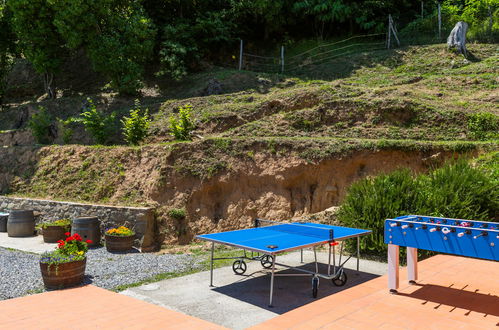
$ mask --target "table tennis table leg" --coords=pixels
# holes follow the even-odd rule
[[[317,259],[316,248],[314,245],[313,249],[314,255],[314,256],[316,273],[320,272],[318,270],[318,264]]]
[[[270,296],[269,307],[273,307],[272,305],[273,295],[274,281],[275,267],[276,259],[277,255],[274,255],[272,259],[273,259],[272,264],[271,282],[270,291]]]
[[[303,249],[300,250],[301,256],[301,263],[303,263]]]
[[[359,268],[360,256],[360,238],[361,237],[357,236],[357,266],[356,264],[357,268],[357,273],[359,272]]]
[[[210,287],[213,287],[213,268],[214,250],[214,242],[212,242],[211,252],[210,269]]]
[[[331,274],[330,269],[331,271],[331,244],[327,244],[329,245],[328,263],[328,276],[332,275]]]
[[[336,250],[333,246],[332,250],[333,252],[333,274],[336,274],[336,260],[335,253],[336,255],[335,250]]]

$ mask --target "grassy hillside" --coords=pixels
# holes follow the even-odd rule
[[[115,204],[156,206],[160,229],[171,239],[186,242],[196,233],[245,227],[255,216],[283,219],[320,211],[341,202],[349,185],[361,178],[405,167],[419,173],[441,164],[448,158],[471,157],[484,152],[499,150],[499,58],[496,45],[471,44],[469,48],[475,58],[472,62],[447,50],[444,45],[420,46],[387,51],[377,51],[344,58],[310,69],[306,75],[295,76],[259,73],[216,68],[192,75],[178,83],[151,78],[140,100],[153,116],[151,134],[144,145],[137,147],[124,147],[122,137],[116,133],[114,146],[79,146],[74,144],[89,144],[92,140],[78,127],[71,145],[40,146],[36,145],[13,146],[0,149],[0,194]],[[105,90],[96,89],[56,99],[12,103],[0,110],[0,130],[25,131],[28,118],[41,105],[54,117],[66,118],[78,115],[85,97],[92,97],[99,109],[108,112],[115,111],[122,117],[133,106],[134,100],[120,97]],[[169,132],[169,117],[185,104],[192,104],[196,128],[193,141],[175,142]],[[203,96],[209,80],[221,82],[223,94]],[[172,208],[185,209],[186,217],[180,220],[167,216]],[[476,162],[489,164],[498,157],[490,155]]]
[[[488,112],[499,116],[498,97],[499,56],[495,45],[470,45],[477,61],[471,62],[446,50],[443,44],[423,47],[413,47],[391,51],[377,51],[322,65],[310,71],[312,77],[316,74],[328,79],[312,79],[308,77],[297,77],[256,75],[259,85],[241,87],[245,91],[214,96],[190,98],[177,98],[163,103],[155,118],[156,141],[168,139],[167,128],[167,117],[177,107],[188,102],[194,106],[200,134],[206,136],[221,135],[226,137],[259,136],[301,136],[386,139],[473,140],[474,135],[467,122],[478,113]],[[234,90],[235,80],[244,85],[248,77],[255,74],[224,71],[215,74],[229,90]],[[497,133],[490,138],[499,138]]]

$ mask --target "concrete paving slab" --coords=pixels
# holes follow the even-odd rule
[[[0,232],[0,247],[9,248],[34,253],[41,254],[46,251],[50,251],[54,250],[58,243],[44,243],[42,235],[33,236],[27,237],[8,237],[8,234],[5,232]]]
[[[356,272],[356,259],[352,258],[346,265],[348,278],[347,284],[342,287],[336,287],[329,281],[321,278],[319,287],[318,298],[312,298],[311,276],[288,276],[275,278],[274,297],[274,307],[268,307],[269,299],[270,277],[268,270],[263,270],[259,262],[255,261],[248,262],[248,269],[244,275],[235,275],[230,266],[214,270],[214,288],[209,287],[209,271],[202,272],[182,277],[165,280],[125,290],[122,294],[137,298],[157,305],[203,319],[219,325],[234,329],[244,329],[270,319],[276,316],[367,281],[378,277],[386,273],[386,264],[373,261],[361,260],[360,265],[361,272]],[[304,258],[305,264],[300,264],[300,252],[291,253],[278,257],[277,262],[313,269],[313,252],[304,250]],[[325,272],[327,259],[327,253],[318,253],[318,258],[322,268],[320,272]],[[293,271],[278,267],[279,273],[293,273]]]

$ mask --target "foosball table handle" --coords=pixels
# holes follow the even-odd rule
[[[473,238],[476,239],[482,236],[486,236],[489,234],[485,231],[479,234],[474,236]]]

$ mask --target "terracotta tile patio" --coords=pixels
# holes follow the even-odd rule
[[[454,256],[438,255],[419,263],[419,279],[416,285],[407,285],[405,269],[401,271],[401,287],[397,295],[388,294],[387,277],[383,276],[352,288],[327,297],[279,316],[252,328],[257,329],[376,329],[499,329],[499,263],[495,262]]]
[[[401,270],[401,287],[397,296],[388,293],[386,275],[319,300],[284,314],[254,327],[251,329],[372,329],[499,329],[499,263],[495,262],[452,256],[439,255],[419,263],[420,279],[416,285],[405,284],[406,274]],[[150,329],[221,329],[217,325],[132,298],[92,286],[87,286],[66,290],[49,292],[10,300],[0,301],[0,329]]]
[[[82,287],[50,292],[8,300],[0,301],[0,329],[148,329],[224,329],[218,325],[158,306],[90,285]]]

